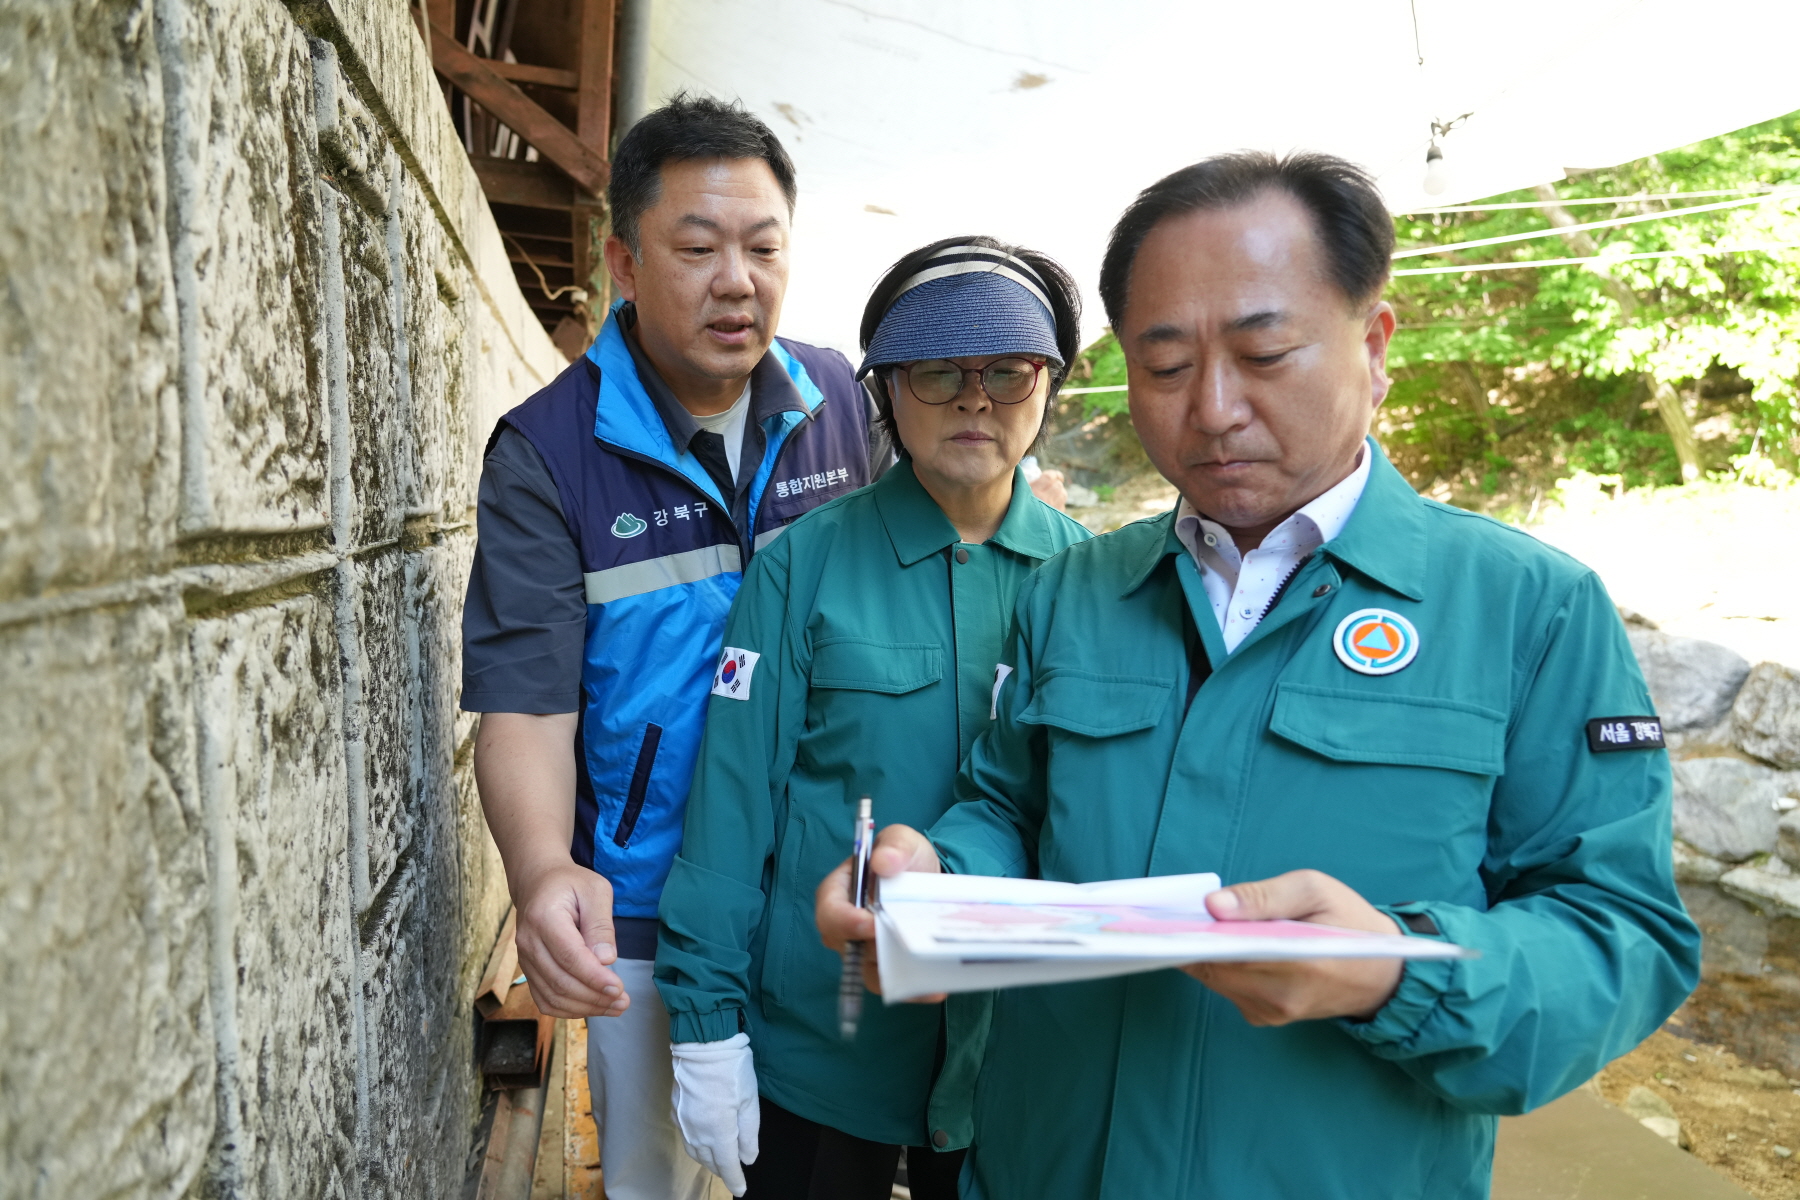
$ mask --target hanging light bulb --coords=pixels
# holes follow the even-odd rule
[[[1429,147],[1426,158],[1426,169],[1423,185],[1425,192],[1434,196],[1444,194],[1449,183],[1449,172],[1445,165],[1443,152],[1434,140]]]

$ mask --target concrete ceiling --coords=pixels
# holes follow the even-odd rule
[[[1606,167],[1800,109],[1800,77],[1792,58],[1800,39],[1800,4],[1778,0],[1538,0],[1416,0],[1418,55],[1409,0],[1292,0],[1264,4],[1124,0],[652,0],[645,88],[651,105],[682,87],[740,99],[781,134],[800,170],[795,266],[782,332],[854,352],[859,310],[876,275],[904,251],[938,237],[979,231],[1039,248],[1059,257],[1085,286],[1090,335],[1104,323],[1093,287],[1107,230],[1133,193],[1163,174],[1209,154],[1242,147],[1329,150],[1372,168],[1394,211],[1465,200],[1562,178],[1564,168]],[[1433,198],[1422,190],[1431,123],[1473,113],[1443,140],[1450,190]]]

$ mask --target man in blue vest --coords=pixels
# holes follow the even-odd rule
[[[484,714],[475,748],[476,779],[516,909],[519,959],[542,1011],[589,1021],[590,1075],[608,1195],[614,1200],[693,1200],[722,1194],[723,1184],[687,1156],[672,1117],[668,1018],[652,981],[658,899],[679,842],[690,777],[721,651],[721,630],[746,561],[806,510],[871,482],[889,455],[871,436],[868,400],[839,353],[774,337],[787,281],[795,176],[790,159],[768,126],[736,105],[680,96],[635,124],[618,146],[608,192],[614,228],[604,254],[621,296],[589,351],[548,386],[503,417],[488,446],[479,496],[478,542],[464,617],[464,709]]]

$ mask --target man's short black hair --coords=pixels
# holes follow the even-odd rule
[[[1118,330],[1126,305],[1131,271],[1137,252],[1153,228],[1167,218],[1242,205],[1269,190],[1280,190],[1296,198],[1312,215],[1334,283],[1354,306],[1373,300],[1387,279],[1395,240],[1392,219],[1371,176],[1361,166],[1323,153],[1301,152],[1282,157],[1258,151],[1243,151],[1211,157],[1170,174],[1142,191],[1120,218],[1111,234],[1101,270],[1099,290],[1110,324]]]
[[[785,195],[791,216],[797,196],[795,166],[772,129],[738,102],[725,102],[706,96],[692,96],[683,91],[632,125],[615,150],[607,192],[613,230],[637,257],[641,255],[639,223],[642,214],[660,198],[661,170],[666,163],[698,159],[760,159],[768,165]]]

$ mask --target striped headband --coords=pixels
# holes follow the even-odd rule
[[[970,273],[986,273],[999,275],[1018,285],[1043,304],[1046,310],[1053,311],[1042,279],[1030,265],[1015,256],[983,246],[961,244],[940,250],[929,258],[926,267],[906,280],[895,293],[894,300],[915,288],[939,279]]]

